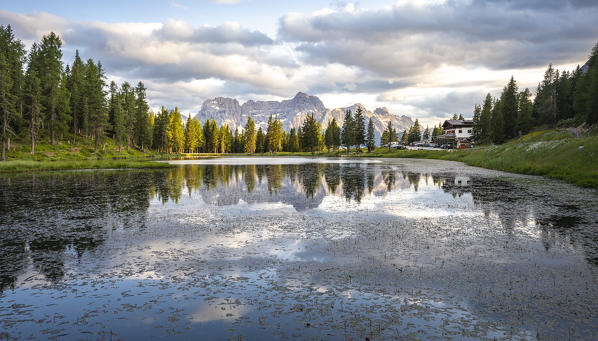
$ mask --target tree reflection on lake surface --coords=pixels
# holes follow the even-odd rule
[[[380,339],[429,338],[484,339],[505,338],[592,339],[598,324],[598,201],[595,192],[549,180],[490,171],[448,162],[417,160],[367,160],[258,159],[194,162],[166,170],[95,171],[63,172],[2,176],[0,184],[0,338],[73,339],[210,337],[263,339],[278,338]]]

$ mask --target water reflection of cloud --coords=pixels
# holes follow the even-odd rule
[[[241,303],[238,299],[226,298],[218,298],[209,300],[199,305],[194,312],[190,315],[189,320],[194,323],[201,323],[215,321],[228,321],[232,322],[248,313],[249,312],[249,308]]]

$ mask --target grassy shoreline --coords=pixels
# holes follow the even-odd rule
[[[501,145],[480,146],[472,149],[453,151],[415,150],[390,150],[383,148],[378,148],[372,153],[363,152],[349,155],[342,151],[318,153],[314,154],[307,152],[294,153],[282,152],[274,154],[196,154],[164,155],[152,152],[142,152],[133,150],[117,152],[113,146],[106,151],[96,154],[85,148],[67,146],[42,146],[37,156],[31,156],[22,148],[9,155],[9,161],[0,162],[0,173],[82,169],[119,169],[168,168],[174,166],[167,163],[155,162],[155,160],[210,157],[253,156],[266,156],[283,157],[294,156],[406,158],[433,159],[463,162],[467,165],[515,173],[544,176],[550,178],[563,180],[569,183],[598,190],[598,135],[575,138],[565,131],[557,130],[545,130],[531,133],[520,138]]]
[[[127,160],[60,160],[54,161],[14,160],[0,162],[0,174],[5,173],[27,172],[48,171],[71,170],[100,169],[145,169],[170,168],[174,166],[167,163],[151,161]]]

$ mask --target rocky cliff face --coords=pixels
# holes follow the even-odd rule
[[[387,108],[376,108],[372,113],[359,103],[346,108],[327,109],[317,96],[312,96],[299,92],[292,99],[280,101],[257,101],[249,100],[240,106],[236,99],[220,97],[204,101],[200,112],[195,117],[203,123],[207,119],[215,120],[220,124],[228,124],[234,132],[235,128],[243,129],[248,117],[252,117],[258,127],[261,126],[265,131],[270,115],[278,117],[283,124],[283,129],[287,131],[291,129],[300,127],[308,114],[313,114],[316,120],[322,124],[322,128],[326,128],[334,117],[341,127],[344,121],[344,112],[348,109],[355,113],[358,107],[361,107],[367,122],[371,117],[376,131],[376,142],[379,143],[380,136],[390,120],[398,133],[414,124],[409,117],[396,115],[389,112]]]

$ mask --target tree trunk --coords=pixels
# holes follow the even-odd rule
[[[78,106],[74,105],[73,116],[73,134],[77,134],[78,125],[77,118],[77,107]]]
[[[121,154],[121,143],[119,139],[118,146],[118,153]]]
[[[98,145],[99,135],[97,131],[97,130],[96,128],[95,136],[94,141],[95,139],[95,148],[94,153],[96,153],[97,155]]]
[[[3,123],[2,128],[3,126],[2,133],[2,145],[1,160],[4,161],[6,160],[6,153],[5,149],[6,147],[5,143],[7,131],[7,127],[8,119],[6,109],[3,109]]]
[[[51,144],[54,145],[55,143],[55,131],[54,127],[55,115],[55,110],[54,89],[54,85],[51,90],[50,96],[51,100],[50,117],[50,124]]]

